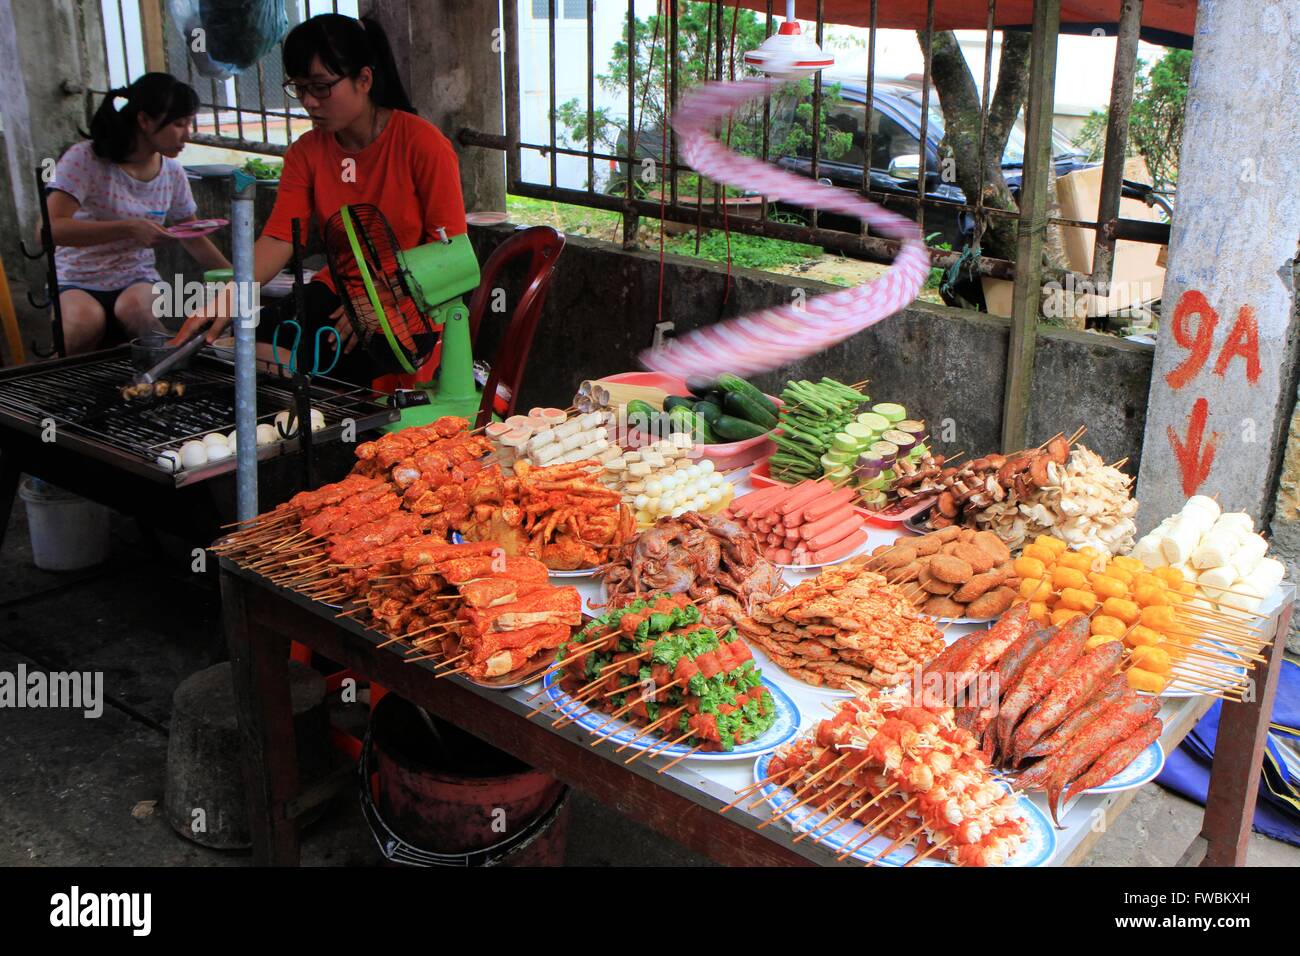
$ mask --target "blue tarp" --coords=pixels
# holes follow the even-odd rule
[[[1253,825],[1255,831],[1300,847],[1300,666],[1284,658],[1271,721]],[[1170,756],[1156,782],[1181,795],[1204,805],[1208,787],[1222,703],[1217,700],[1176,751]]]

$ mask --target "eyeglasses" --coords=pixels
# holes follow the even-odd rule
[[[328,99],[331,94],[333,87],[347,77],[340,77],[330,82],[313,82],[303,83],[287,82],[282,85],[286,95],[296,100],[301,100],[304,95],[309,95],[318,100]]]

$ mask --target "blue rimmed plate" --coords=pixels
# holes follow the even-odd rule
[[[608,742],[616,746],[628,744],[627,751],[646,750],[661,746],[665,740],[656,733],[632,742],[641,732],[643,728],[619,719],[605,727],[609,714],[590,708],[583,703],[575,702],[559,685],[555,671],[545,677],[544,684],[548,697],[560,712],[573,719],[576,724],[589,732],[599,730],[602,738],[615,726],[618,730],[608,737]],[[793,700],[775,684],[763,677],[762,683],[772,696],[776,710],[775,720],[766,732],[754,741],[735,747],[729,752],[699,752],[692,754],[689,759],[719,761],[748,757],[767,753],[790,740],[798,733],[801,717]],[[674,757],[689,753],[691,748],[680,743],[661,750],[656,750],[654,756]]]
[[[878,837],[860,845],[856,841],[863,828],[856,822],[841,826],[838,818],[829,817],[824,813],[803,805],[781,820],[796,832],[819,831],[812,835],[828,834],[819,845],[837,856],[852,847],[850,858],[864,862],[869,861],[893,843],[889,838]],[[1047,865],[1057,850],[1056,832],[1044,812],[1022,795],[1016,802],[1028,825],[1027,840],[1005,865],[1011,867],[1039,867]],[[759,791],[776,812],[782,811],[796,801],[791,790],[772,784],[765,784]],[[895,850],[880,860],[878,865],[900,867],[914,857],[914,849],[909,846]],[[764,754],[754,763],[754,782],[766,779],[772,754]],[[953,866],[940,858],[942,850],[919,862],[917,866]]]
[[[1126,767],[1105,783],[1084,792],[1086,794],[1100,794],[1118,792],[1136,788],[1153,780],[1161,771],[1165,762],[1165,753],[1157,739],[1146,748]]]

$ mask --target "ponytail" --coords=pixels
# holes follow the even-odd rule
[[[374,75],[370,98],[376,106],[416,114],[401,78],[388,38],[377,20],[367,15],[359,20],[340,14],[322,14],[307,19],[288,33],[283,42],[283,68],[285,77],[304,77],[310,73],[312,58],[318,57],[322,66],[337,76],[355,78],[368,66]]]
[[[142,113],[161,127],[184,117],[192,116],[198,111],[199,97],[193,88],[166,73],[145,73],[129,86],[110,90],[91,119],[89,133],[84,133],[92,142],[92,148],[96,155],[116,163],[125,162],[134,150],[139,129],[138,116]]]

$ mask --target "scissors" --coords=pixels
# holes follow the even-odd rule
[[[310,374],[314,376],[326,375],[337,365],[342,351],[341,340],[337,331],[333,326],[325,325],[315,331],[314,352]],[[278,337],[284,326],[291,326],[293,333],[292,344],[288,349],[290,356],[288,367],[291,375],[299,374],[298,354],[303,334],[302,326],[294,319],[286,319],[278,323],[273,334],[272,346],[275,351],[276,364],[281,370],[285,367],[280,357]],[[335,340],[332,358],[327,367],[321,368],[322,338],[326,334],[332,334]]]

